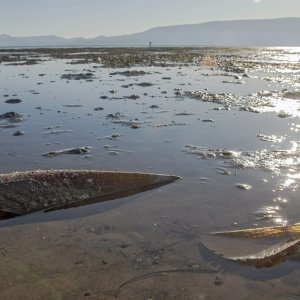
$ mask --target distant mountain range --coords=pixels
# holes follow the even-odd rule
[[[229,21],[216,21],[198,24],[157,27],[138,33],[128,35],[105,37],[107,36],[101,36],[94,38],[75,38],[67,39],[52,35],[48,36],[18,37],[14,37],[4,34],[0,36],[0,47],[34,47],[91,46],[148,46],[150,41],[153,46],[300,46],[300,18],[283,18],[279,19],[243,20]]]

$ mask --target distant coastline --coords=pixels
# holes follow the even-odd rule
[[[88,49],[105,49],[116,48],[114,49],[122,48],[126,49],[127,48],[146,49],[150,47],[143,45],[124,45],[120,46],[112,45],[92,45],[88,46],[76,45],[70,46],[72,45],[57,45],[55,46],[22,46],[6,47],[0,46],[0,52],[11,51],[33,50],[36,49]],[[189,49],[187,48],[203,49],[207,48],[208,49],[216,49],[229,48],[238,50],[243,49],[292,49],[299,50],[300,46],[220,46],[212,45],[214,46],[206,45],[171,45],[173,46],[167,45],[156,45],[151,48],[158,49],[162,49],[169,48],[171,49],[176,48]]]
[[[4,34],[0,35],[0,47],[10,48],[19,47],[25,48],[40,47],[52,48],[73,47],[77,48],[82,47],[148,47],[150,42],[152,47],[206,47],[224,47],[228,46],[233,47],[300,47],[300,18],[282,18],[280,19],[243,20],[229,21],[216,21],[204,23],[187,25],[178,25],[161,27],[157,27],[138,33],[128,35],[105,37],[107,36],[101,36],[93,38],[62,38],[54,35],[48,36],[14,37]]]

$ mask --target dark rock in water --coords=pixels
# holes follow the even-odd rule
[[[0,219],[10,218],[32,212],[42,210],[50,211],[86,205],[129,196],[162,186],[176,181],[180,177],[174,176],[157,174],[118,172],[97,171],[83,170],[38,170],[40,171],[18,172],[6,174],[0,174]]]
[[[61,150],[48,152],[43,154],[43,156],[51,157],[56,156],[63,154],[84,154],[89,152],[90,151],[90,147],[78,147],[76,148],[65,149]]]
[[[200,121],[210,123],[215,122],[215,120],[213,119],[203,119]]]
[[[134,94],[129,96],[125,97],[128,99],[136,100],[140,98],[138,95]]]
[[[107,97],[109,96],[101,96],[100,98],[104,100],[109,98]]]
[[[152,105],[148,107],[154,109],[156,108],[159,108],[159,106],[157,105]]]
[[[12,135],[16,136],[20,136],[25,134],[25,132],[21,131],[17,131]]]
[[[155,85],[152,83],[147,82],[144,82],[140,83],[134,84],[141,87],[149,87]]]
[[[130,70],[132,71],[128,70],[127,71],[119,72],[114,72],[109,74],[112,75],[120,75],[129,77],[130,76],[142,76],[148,74],[150,74],[144,71]]]
[[[117,113],[109,114],[105,117],[107,118],[105,119],[119,119],[125,116],[119,112],[115,112]]]
[[[75,104],[68,104],[64,105],[61,106],[65,107],[69,107],[72,108],[83,107],[83,105]]]
[[[133,123],[132,125],[131,123],[131,128],[133,129],[137,129],[141,127],[139,124],[137,124]]]
[[[61,77],[61,79],[74,80],[88,80],[94,78],[94,74],[92,73],[83,73],[75,74],[77,73],[73,73],[69,74],[63,74]]]
[[[93,109],[96,111],[101,111],[105,109],[102,107],[97,107]]]
[[[192,113],[187,112],[184,111],[184,112],[177,113],[174,115],[179,116],[186,116],[195,115]]]
[[[13,104],[17,104],[22,102],[22,100],[20,99],[9,99],[5,101],[6,103]]]
[[[19,114],[15,112],[8,112],[0,115],[0,119],[18,120],[21,120],[22,119],[22,115]]]

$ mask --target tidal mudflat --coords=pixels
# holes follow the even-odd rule
[[[0,222],[0,299],[226,299],[237,298],[298,299],[300,291],[297,282],[299,275],[299,259],[298,252],[272,266],[260,268],[226,259],[218,254],[231,253],[240,256],[254,254],[283,240],[243,240],[224,237],[206,237],[211,232],[270,226],[291,225],[299,221],[300,157],[300,118],[300,50],[296,48],[239,49],[235,48],[93,48],[89,49],[17,49],[0,51],[0,173],[44,169],[71,169],[138,172],[178,175],[183,179],[157,189],[113,201],[46,213],[38,212]]]

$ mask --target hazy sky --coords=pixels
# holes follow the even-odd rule
[[[54,34],[64,37],[93,37],[101,35],[116,35],[127,34],[142,31],[152,27],[168,25],[200,23],[215,20],[250,19],[286,17],[300,17],[300,0],[0,0],[0,34],[4,33],[15,36],[42,35]]]

